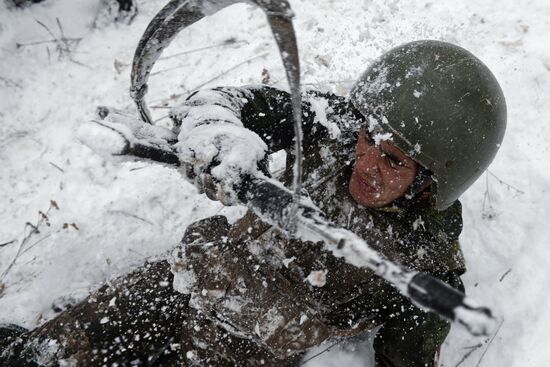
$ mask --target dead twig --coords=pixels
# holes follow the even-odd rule
[[[180,65],[160,70],[150,74],[152,76],[164,73],[168,71],[179,69],[187,67],[187,65]],[[245,63],[250,61],[255,58],[255,57],[253,58],[245,61]],[[238,67],[242,64],[239,64],[234,67]],[[231,71],[233,69],[229,69],[227,72]],[[173,56],[168,56],[171,57],[176,55],[171,55]]]
[[[151,73],[150,76],[154,76],[157,75],[174,70],[175,70],[187,67],[189,65],[180,65],[178,66],[172,67],[164,69]]]
[[[61,232],[62,230],[66,230],[70,228],[68,227],[72,227],[76,230],[79,231],[79,227],[74,223],[64,223],[61,228],[54,232],[46,235],[21,252],[21,256],[25,253],[29,251],[36,246],[41,242],[50,237],[54,234]]]
[[[63,40],[67,39],[66,38],[64,33],[63,28],[59,19],[59,18],[56,17],[56,22],[58,26],[59,30]]]
[[[269,55],[269,51],[261,54],[252,57],[237,64],[221,73],[210,79],[200,84],[191,90],[191,93],[216,80],[226,75],[232,71],[242,66],[243,65],[248,64],[254,60],[261,58],[263,58]]]
[[[469,349],[469,350],[455,366],[456,367],[458,367],[471,356],[473,352],[482,347],[484,345],[481,343],[478,344],[473,346],[463,348],[465,349]]]
[[[48,238],[51,237],[52,234],[50,233],[41,238],[31,245],[26,248],[22,251],[21,250],[20,256],[21,256],[30,250],[43,241]]]
[[[248,44],[248,42],[244,40],[238,40],[234,38],[230,38],[220,43],[203,47],[184,51],[180,52],[170,55],[158,58],[161,60],[165,60],[190,54],[210,49],[217,48],[221,48],[234,45],[241,44]]]
[[[18,258],[22,256],[29,251],[45,240],[49,238],[54,234],[58,233],[69,228],[69,227],[73,227],[75,230],[79,231],[79,227],[74,223],[64,223],[61,229],[59,229],[56,231],[48,234],[44,236],[35,242],[31,245],[26,247],[18,253]],[[39,233],[37,227],[33,226],[35,234]],[[27,262],[22,265],[26,265],[34,260],[34,258]],[[45,214],[40,211],[39,213],[41,213],[41,217],[47,216]],[[31,223],[27,223],[26,225],[30,224]]]
[[[193,93],[206,85],[224,76],[238,68],[253,61],[254,60],[259,58],[263,58],[270,54],[266,52],[261,54],[256,55],[237,64],[219,74],[208,80],[198,85],[192,89],[188,91],[187,90],[183,93],[174,94],[169,97],[169,99],[175,99],[187,94]],[[167,99],[163,99],[162,100],[158,100],[155,102],[163,102]]]
[[[17,241],[15,238],[14,240],[0,244],[0,247],[4,247],[10,244],[17,242]]]
[[[45,44],[56,43],[60,41],[57,39],[51,39],[49,40],[37,41],[33,42],[23,43],[16,42],[16,48],[20,48],[34,46]],[[82,38],[66,38],[68,41],[73,42],[78,42],[82,40]]]
[[[60,167],[54,163],[50,161],[49,160],[49,164],[60,171],[60,172],[65,173],[65,171]]]
[[[69,62],[76,64],[76,65],[81,66],[89,70],[95,70],[90,66],[85,64],[72,58],[68,60],[70,61]]]
[[[47,31],[50,36],[58,42],[59,40],[49,28],[42,22],[36,19],[34,20]]]
[[[121,210],[110,210],[112,211],[108,211],[108,213],[117,214],[119,214],[137,219],[150,225],[155,226],[153,225],[155,224],[148,220],[131,213]]]
[[[64,30],[60,21],[59,18],[56,18],[56,22],[59,34],[58,36],[45,24],[36,18],[35,20],[49,35],[52,39],[22,44],[24,43],[15,43],[18,48],[22,47],[53,43],[55,46],[58,53],[58,58],[61,59],[65,57],[70,55],[73,47],[76,47],[82,38],[69,38],[65,36]],[[46,47],[48,55],[48,59],[50,59],[50,52],[48,47]]]
[[[490,176],[497,180],[498,183],[504,186],[509,190],[515,191],[517,195],[521,195],[525,193],[525,192],[509,184],[501,179],[489,170],[487,170],[485,174],[486,184],[483,201],[482,208],[482,217],[485,219],[493,219],[497,214],[493,207],[491,198],[490,193],[489,176]]]
[[[487,170],[488,174],[489,174],[494,178],[502,185],[503,185],[508,188],[507,189],[515,191],[518,194],[525,194],[525,192],[507,183],[501,179],[492,172],[489,170]]]
[[[502,320],[498,327],[498,328],[495,333],[490,340],[486,348],[480,357],[480,358],[477,364],[476,363],[476,367],[478,367],[480,366],[483,359],[491,345],[497,335],[501,329],[502,326],[504,322],[504,320]]]
[[[248,41],[244,40],[238,40],[234,38],[230,38],[217,44],[207,46],[194,49],[187,50],[170,55],[161,57],[158,59],[159,61],[164,60],[170,59],[182,56],[207,50],[209,49],[220,48],[242,44],[248,44]],[[131,65],[130,63],[124,63],[118,60],[115,60],[114,67],[119,75],[123,69]],[[168,71],[184,67],[186,66],[179,66],[177,67],[171,68],[155,72],[150,75],[154,75],[162,73]]]
[[[38,212],[39,218],[35,224],[29,223],[31,222],[26,222],[24,228],[23,233],[25,234],[24,237],[20,243],[17,251],[14,257],[8,266],[0,276],[0,282],[4,279],[15,264],[17,260],[27,249],[26,244],[29,242],[33,235],[40,233],[40,228],[43,224],[50,225],[48,216],[51,210],[54,209],[59,210],[59,207],[55,201],[51,199],[48,209],[44,212],[40,211]],[[29,226],[31,229],[26,235],[25,232]]]
[[[512,272],[512,268],[509,269],[500,277],[499,282],[502,282],[507,275],[510,274],[511,270]]]

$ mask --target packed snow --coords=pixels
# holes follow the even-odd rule
[[[188,223],[215,214],[224,214],[234,221],[244,209],[227,206],[208,200],[174,170],[147,162],[108,159],[79,142],[77,131],[94,117],[96,106],[107,105],[138,116],[129,95],[130,66],[137,42],[154,14],[165,4],[165,0],[139,0],[139,12],[131,25],[96,22],[99,0],[47,0],[23,10],[8,9],[5,1],[0,3],[0,293],[0,323],[15,323],[31,329],[53,318],[59,309],[77,302],[104,283],[152,259],[165,258],[178,243]],[[469,297],[492,307],[501,320],[495,336],[475,340],[456,326],[442,348],[441,366],[546,366],[550,356],[546,341],[550,340],[550,269],[550,225],[549,117],[550,71],[550,50],[547,46],[550,14],[549,0],[533,0],[519,4],[511,0],[482,0],[474,2],[419,0],[319,1],[291,0],[300,50],[303,86],[345,95],[369,63],[386,49],[416,39],[437,39],[455,43],[471,51],[488,65],[502,85],[508,106],[508,128],[502,147],[491,167],[462,198],[465,224],[461,240],[469,271],[463,277]],[[268,83],[286,89],[284,69],[263,14],[252,6],[241,4],[221,11],[179,34],[153,69],[147,99],[158,126],[171,127],[167,109],[177,105],[194,90],[208,87]],[[373,362],[367,340],[323,345],[304,358],[304,366],[370,366]]]

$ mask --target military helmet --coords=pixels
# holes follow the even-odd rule
[[[484,171],[492,161],[501,144],[506,126],[506,107],[504,95],[495,77],[483,62],[466,50],[453,44],[431,40],[423,40],[405,44],[392,49],[376,60],[364,73],[351,90],[351,102],[367,119],[369,132],[391,135],[394,144],[431,172],[435,185],[434,196],[436,209],[442,210],[450,206]]]

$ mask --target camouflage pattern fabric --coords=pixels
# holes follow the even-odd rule
[[[191,296],[191,307],[215,316],[211,320],[226,323],[233,334],[254,340],[281,359],[298,354],[328,339],[358,335],[377,325],[383,325],[374,342],[378,366],[423,366],[432,364],[435,352],[447,335],[450,327],[436,315],[425,314],[369,270],[356,268],[334,257],[319,244],[290,240],[276,229],[271,228],[250,212],[236,223],[227,235],[217,241],[206,243],[185,243],[177,260],[179,276],[195,280],[186,284],[187,291]],[[380,209],[365,208],[354,202],[347,189],[353,165],[355,141],[364,120],[343,97],[309,91],[304,97],[304,183],[311,198],[333,222],[367,239],[372,238],[374,233],[385,240],[369,244],[389,258],[416,270],[428,272],[458,288],[462,287],[459,277],[464,271],[464,260],[457,240],[462,228],[461,207],[458,201],[445,211],[437,212],[428,198],[420,197],[400,201],[395,205]],[[246,127],[262,136],[272,151],[287,149],[287,166],[282,182],[289,183],[292,179],[292,138],[290,100],[287,93],[271,88],[218,88],[219,93],[241,101],[240,117]],[[321,278],[315,285],[305,281],[308,275]]]
[[[225,217],[215,216],[190,225],[170,264],[164,261],[148,264],[106,285],[79,303],[38,328],[22,334],[5,329],[6,337],[0,340],[0,364],[7,366],[69,365],[88,366],[117,365],[193,366],[296,366],[305,351],[328,340],[358,336],[375,327],[380,327],[374,342],[377,366],[431,366],[435,352],[448,333],[449,325],[435,315],[423,313],[369,270],[356,268],[324,250],[323,245],[291,239],[250,212],[230,227]],[[458,202],[442,212],[435,211],[429,199],[422,196],[397,202],[383,209],[368,209],[356,204],[347,190],[353,164],[355,142],[363,119],[343,97],[309,91],[304,97],[304,184],[311,198],[333,222],[356,233],[389,258],[418,270],[428,272],[456,287],[461,288],[460,276],[464,271],[464,263],[458,242],[462,226],[461,208]],[[220,88],[213,91],[220,95],[216,101],[232,107],[246,126],[264,138],[272,152],[283,149],[288,151],[288,164],[281,178],[286,184],[292,180],[292,115],[288,93],[267,87]],[[210,103],[200,99],[200,92],[188,99],[188,104]],[[177,126],[179,116],[176,109],[173,117]]]

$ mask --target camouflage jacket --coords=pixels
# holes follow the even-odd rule
[[[334,257],[320,245],[290,239],[249,212],[246,216],[235,223],[225,235],[213,239],[200,231],[191,231],[173,264],[176,288],[191,295],[191,307],[202,311],[214,321],[236,336],[255,340],[269,348],[277,357],[285,358],[332,337],[355,335],[384,322],[396,309],[411,308],[410,303],[370,270],[357,268]],[[365,208],[355,202],[348,191],[348,182],[353,168],[356,139],[364,119],[344,97],[312,91],[304,94],[302,107],[304,136],[304,185],[313,202],[337,225],[350,230],[367,240],[370,245],[392,260],[414,269],[430,273],[456,285],[458,276],[464,272],[464,261],[457,241],[462,228],[461,207],[458,201],[442,213],[433,209],[429,200],[417,199],[380,209]],[[281,179],[286,185],[292,181],[293,143],[292,113],[290,98],[286,92],[267,87],[219,88],[207,92],[210,99],[217,92],[216,104],[231,105],[244,126],[260,135],[268,145],[271,153],[284,149],[287,153],[287,165]],[[206,104],[209,100],[198,94],[189,98],[188,104]],[[202,230],[219,226],[220,217],[201,223]],[[176,123],[183,117],[177,111],[173,116]]]
[[[0,364],[8,366],[70,364],[96,366],[107,364],[127,365],[192,366],[265,365],[286,367],[300,363],[300,353],[329,339],[356,336],[375,326],[382,325],[374,342],[378,366],[423,366],[431,364],[435,352],[448,333],[449,325],[435,316],[419,311],[389,285],[366,269],[359,269],[333,256],[318,243],[309,243],[289,239],[250,212],[231,226],[223,215],[212,217],[190,225],[170,264],[163,261],[149,264],[103,287],[81,302],[40,327],[19,336],[11,330],[8,338],[0,342]],[[459,276],[465,268],[457,240],[461,229],[461,210],[458,202],[443,212],[434,211],[428,200],[413,200],[378,210],[361,207],[348,194],[348,181],[351,173],[356,136],[363,119],[344,98],[311,91],[304,96],[304,181],[311,198],[333,222],[356,233],[389,258],[415,269],[429,272],[456,287],[460,286]],[[289,95],[271,87],[233,89],[223,88],[208,92],[209,97],[217,95],[215,102],[198,94],[188,100],[187,105],[215,103],[231,106],[244,124],[264,138],[272,152],[282,149],[288,150],[288,165],[281,179],[288,183],[292,174],[292,120]]]

